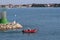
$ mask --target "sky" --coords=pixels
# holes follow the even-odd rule
[[[37,3],[41,4],[45,4],[44,3],[46,4],[51,3],[60,3],[60,0],[0,0],[0,4],[30,4],[34,3],[39,4]]]

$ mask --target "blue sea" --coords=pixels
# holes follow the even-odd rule
[[[10,31],[4,32],[0,32],[0,40],[60,40],[60,8],[51,8],[47,7],[49,8],[45,7],[47,8],[14,8],[5,10],[7,11],[7,18],[9,22],[13,22],[14,20],[19,23],[24,27],[18,31]],[[28,29],[26,28],[31,28],[32,29],[36,28],[37,30],[37,32],[35,33],[24,33],[20,32],[24,29]],[[3,10],[1,9],[0,9],[1,12]]]

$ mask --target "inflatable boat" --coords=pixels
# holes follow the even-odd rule
[[[38,31],[35,29],[25,29],[27,30],[22,30],[23,33],[34,33]]]

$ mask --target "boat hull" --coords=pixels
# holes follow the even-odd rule
[[[23,33],[34,33],[38,30],[32,29],[34,30],[22,30]]]

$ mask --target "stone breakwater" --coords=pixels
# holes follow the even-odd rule
[[[11,30],[18,29],[22,28],[22,25],[18,23],[17,24],[14,20],[14,22],[6,24],[0,24],[0,30],[4,31],[7,30]]]

